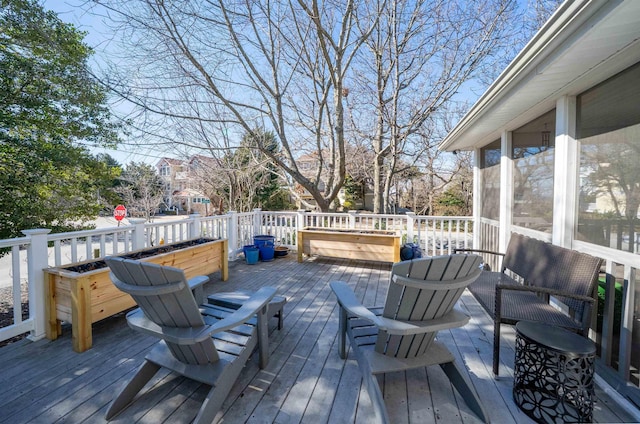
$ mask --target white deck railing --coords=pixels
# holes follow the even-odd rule
[[[178,242],[200,237],[225,238],[229,241],[229,260],[235,260],[245,244],[253,244],[253,236],[266,234],[274,236],[276,243],[297,251],[297,230],[306,227],[394,231],[401,236],[402,243],[411,242],[418,244],[426,256],[450,254],[454,248],[471,248],[473,241],[471,217],[438,217],[411,215],[381,215],[354,213],[320,213],[299,211],[287,212],[256,211],[246,213],[230,213],[225,215],[206,217],[193,215],[181,220],[148,222],[141,219],[128,219],[128,225],[84,231],[51,234],[45,229],[25,230],[25,237],[0,241],[0,247],[5,253],[0,259],[0,290],[10,290],[9,306],[13,311],[11,323],[0,328],[0,341],[29,332],[29,338],[36,340],[44,336],[45,320],[44,277],[42,269],[51,266],[60,266],[158,245]],[[604,258],[607,262],[607,301],[604,308],[604,329],[593,338],[598,340],[601,359],[625,381],[634,386],[638,384],[637,361],[633,360],[637,355],[638,330],[635,326],[634,306],[637,289],[638,255],[621,252],[576,241],[574,248]],[[480,248],[497,250],[498,242],[497,222],[484,220],[478,224]],[[623,284],[622,310],[614,310],[614,277]],[[614,316],[621,316],[621,328],[614,328]],[[26,298],[28,316],[23,317],[22,308]],[[548,234],[538,235],[544,239]]]
[[[395,232],[402,237],[402,242],[411,241],[419,244],[427,255],[451,253],[454,247],[470,247],[471,241],[471,217],[424,217],[413,215],[379,215],[352,213],[268,212],[257,209],[248,213],[231,213],[219,216],[203,217],[192,215],[182,220],[163,221],[148,223],[141,219],[129,219],[127,225],[83,231],[52,234],[47,230],[27,230],[24,237],[0,241],[0,247],[8,250],[0,260],[0,290],[10,290],[12,294],[9,307],[14,309],[12,323],[0,328],[0,341],[28,332],[31,339],[38,339],[44,336],[45,319],[43,290],[44,284],[42,269],[52,266],[59,267],[154,246],[178,242],[200,237],[225,238],[229,239],[229,259],[234,261],[244,245],[253,244],[253,236],[267,234],[275,237],[276,244],[284,245],[293,250],[297,250],[297,230],[306,227],[369,229],[383,229]],[[22,318],[21,306],[27,298],[28,317]]]

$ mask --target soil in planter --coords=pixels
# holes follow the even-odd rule
[[[323,228],[319,227],[317,228],[314,227],[310,228],[306,228],[303,230],[310,231],[315,231],[331,233],[340,233],[351,234],[358,235],[356,234],[369,235],[396,235],[395,231],[375,230],[367,230],[349,229],[345,229]]]
[[[170,252],[174,250],[182,249],[210,242],[217,240],[218,239],[201,238],[168,245],[160,246],[129,254],[119,255],[117,256],[122,258],[139,260],[148,257],[162,254]],[[107,266],[104,260],[98,260],[83,264],[74,266],[62,267],[62,269],[79,273],[87,272],[104,268]]]

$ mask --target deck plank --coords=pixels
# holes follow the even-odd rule
[[[381,306],[387,293],[390,266],[384,263],[315,257],[298,264],[293,254],[270,262],[248,265],[240,261],[230,264],[230,280],[222,283],[216,275],[204,288],[207,293],[237,290],[254,290],[265,285],[277,287],[280,294],[288,298],[284,308],[284,329],[277,330],[276,319],[270,320],[270,362],[264,370],[259,369],[256,354],[249,360],[218,414],[217,419],[227,423],[370,423],[376,420],[353,353],[349,351],[347,360],[342,360],[337,353],[337,304],[329,286],[329,281],[344,280],[367,306]],[[0,423],[46,422],[51,423],[105,422],[104,414],[113,397],[133,374],[154,341],[149,337],[142,337],[128,328],[123,313],[93,325],[94,347],[81,355],[72,351],[70,330],[66,327],[57,341],[17,342],[0,349],[0,381],[6,389],[0,392]],[[466,369],[493,422],[508,423],[532,422],[515,406],[512,397],[514,328],[503,325],[500,379],[493,378],[491,367],[493,325],[491,319],[470,294],[464,293],[459,306],[473,317],[465,327],[440,332],[438,339],[449,347],[462,370]],[[380,379],[392,422],[413,424],[458,422],[468,424],[480,422],[460,397],[439,367],[435,366],[404,372],[387,374]],[[135,402],[114,419],[111,423],[163,423],[188,422],[193,419],[210,387],[161,370],[141,392]],[[594,416],[596,422],[633,422],[634,418],[621,408],[602,390],[598,388]]]

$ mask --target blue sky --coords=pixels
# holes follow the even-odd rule
[[[104,46],[108,37],[100,18],[87,13],[83,13],[79,6],[84,0],[42,0],[43,8],[56,12],[62,21],[74,24],[78,29],[88,33],[87,34],[84,41],[96,50],[94,58],[97,62],[100,56],[100,52],[104,50]],[[175,156],[171,153],[167,153],[159,152],[157,148],[123,145],[119,146],[117,150],[100,148],[91,148],[92,153],[107,153],[123,165],[133,162],[143,162],[155,165],[162,156]]]
[[[108,45],[109,33],[100,17],[82,11],[81,4],[86,3],[86,0],[41,0],[44,7],[57,13],[61,20],[74,24],[78,29],[86,32],[85,42],[95,49],[94,65],[99,66],[101,55],[104,55]],[[117,150],[97,148],[91,149],[95,153],[105,152],[110,155],[123,165],[133,162],[143,162],[155,165],[162,156],[177,157],[176,152],[161,151],[158,146],[149,147],[128,145],[125,143],[119,146]],[[482,88],[477,88],[470,82],[462,86],[456,100],[465,100],[471,102],[475,101],[481,93]],[[528,0],[520,0],[521,4]]]

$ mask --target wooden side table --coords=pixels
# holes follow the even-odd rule
[[[549,423],[560,422],[567,423],[592,422],[594,391],[594,367],[596,348],[592,341],[565,329],[535,322],[521,321],[516,324],[516,349],[514,367],[514,381],[513,394],[514,400],[522,411],[537,422]]]

